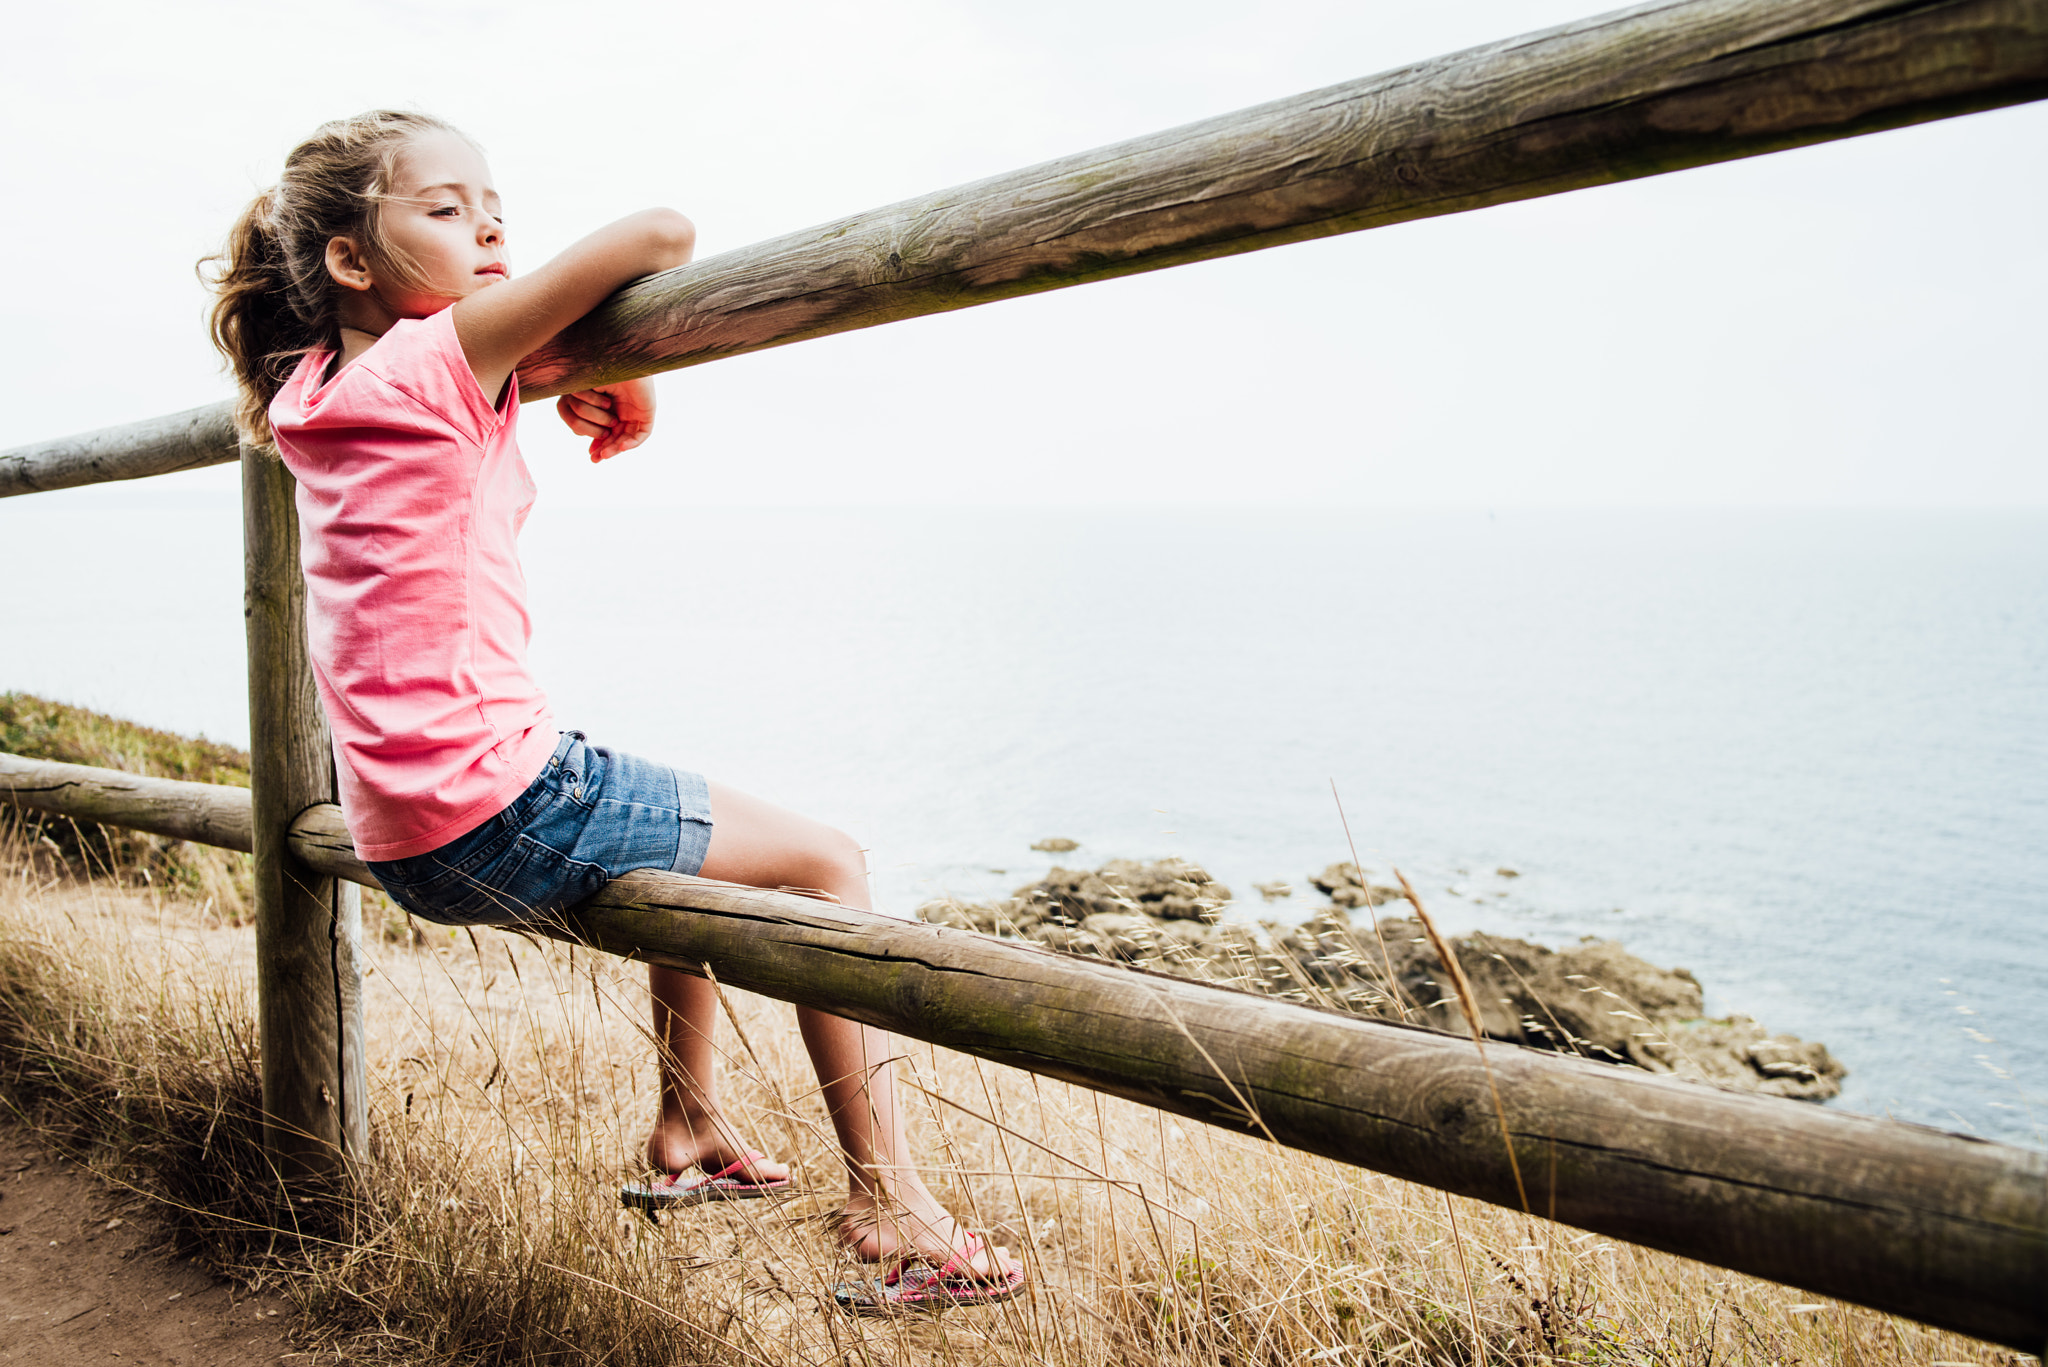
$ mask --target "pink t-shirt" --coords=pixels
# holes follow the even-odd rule
[[[305,356],[268,410],[278,449],[296,480],[311,662],[334,737],[343,814],[362,858],[387,861],[425,853],[474,829],[508,805],[541,772],[557,741],[546,697],[527,670],[530,618],[516,540],[537,491],[516,445],[517,380],[508,384],[503,405],[494,409],[463,355],[449,309],[425,319],[399,321],[355,362],[321,382],[334,353],[316,351]]]

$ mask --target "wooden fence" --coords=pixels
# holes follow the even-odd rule
[[[644,871],[619,880],[548,933],[729,982],[1341,1160],[1506,1205],[1518,1205],[1510,1143],[1538,1214],[2038,1352],[2048,1338],[2048,1155],[1506,1047],[1493,1052],[1508,1116],[1504,1138],[1471,1043],[754,889]],[[635,283],[522,367],[522,399],[1014,295],[1792,147],[2048,96],[2048,0],[1685,0],[1644,5],[979,182],[730,253]],[[338,820],[329,741],[309,680],[290,476],[274,460],[236,448],[223,405],[0,454],[0,497],[243,460],[253,790],[220,789],[0,756],[0,791],[20,805],[254,852],[260,1025],[269,1141],[284,1170],[321,1175],[366,1152],[357,883],[372,885]]]

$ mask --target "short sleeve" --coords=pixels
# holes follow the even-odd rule
[[[451,307],[423,319],[400,319],[357,362],[482,447],[505,421],[482,390],[459,342]],[[508,391],[516,387],[516,379],[508,383]]]

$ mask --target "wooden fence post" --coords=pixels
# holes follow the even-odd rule
[[[244,509],[245,577],[259,1031],[266,1146],[282,1178],[331,1177],[367,1155],[359,891],[349,883],[316,874],[291,855],[286,836],[291,820],[312,804],[335,801],[334,759],[308,656],[294,478],[275,456],[244,446],[241,455]]]

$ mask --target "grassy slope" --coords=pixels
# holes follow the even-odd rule
[[[170,779],[248,787],[248,753],[218,742],[184,736],[24,693],[0,692],[0,750],[29,758],[87,765]],[[250,869],[247,855],[111,827],[83,826],[61,818],[27,818],[28,844],[72,876],[101,875],[131,886],[152,886],[213,904],[218,914],[234,922],[249,910]],[[0,807],[0,822],[17,820],[12,809]]]
[[[24,693],[0,692],[0,750],[37,759],[89,765],[178,780],[248,787],[249,779],[248,752],[203,738],[191,738]]]

